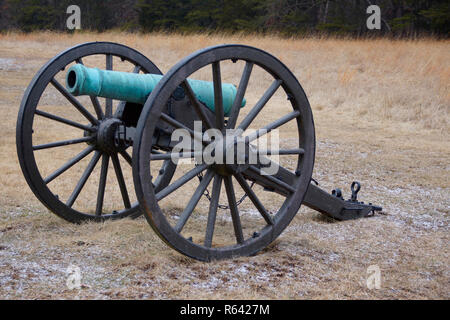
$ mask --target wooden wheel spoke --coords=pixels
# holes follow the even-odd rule
[[[59,83],[56,79],[52,78],[50,82],[74,107],[88,120],[94,125],[98,124],[98,120],[86,109],[83,106],[78,100]]]
[[[171,117],[165,113],[161,113],[160,119],[167,123],[168,124],[178,129],[183,129],[187,131],[191,136],[193,138],[197,140],[202,142],[204,144],[208,144],[209,141],[205,141],[202,134],[200,133],[195,132],[180,122]]]
[[[104,119],[105,115],[104,114],[97,96],[90,96],[90,99],[92,103],[98,119]]]
[[[130,166],[132,166],[132,158],[128,153],[126,150],[122,150],[124,151],[120,151],[121,156],[123,157]]]
[[[92,141],[95,138],[91,137],[85,137],[81,138],[68,140],[60,141],[44,144],[37,145],[33,146],[33,150],[39,150],[64,146],[75,144]]]
[[[236,123],[242,103],[248,84],[253,67],[253,63],[247,61],[237,90],[236,96],[231,109],[227,125],[227,129],[232,129],[235,127]]]
[[[242,174],[238,173],[234,175],[236,179],[242,188],[246,193],[255,206],[258,210],[264,219],[267,223],[267,224],[271,225],[275,224],[271,216],[264,206],[260,201],[254,192],[250,187],[247,182],[242,175]]]
[[[206,127],[206,129],[214,128],[214,126],[211,122],[207,114],[205,109],[201,103],[199,102],[194,93],[188,81],[186,79],[182,84],[183,89],[185,90],[189,99],[189,100],[198,116],[202,120]]]
[[[107,179],[107,175],[109,162],[109,155],[105,154],[103,154],[101,167],[100,178],[97,197],[96,210],[96,216],[101,216],[103,210],[104,196]]]
[[[238,209],[236,202],[235,194],[231,176],[225,176],[224,179],[225,187],[231,214],[234,229],[235,235],[238,244],[239,243],[240,244],[244,242],[244,238]]]
[[[281,180],[278,177],[266,174],[262,174],[264,173],[263,169],[253,165],[250,165],[249,170],[255,173],[255,175],[251,175],[251,178],[255,180],[255,182],[264,186],[266,186],[267,183],[269,187],[279,190],[280,190],[280,193],[289,195],[290,194],[295,192],[295,188]]]
[[[250,134],[245,138],[247,138],[249,142],[253,141],[279,127],[292,120],[293,119],[297,118],[300,114],[301,113],[297,110],[296,110],[271,123],[256,131]]]
[[[116,175],[120,190],[125,208],[129,209],[130,207],[131,209],[131,205],[126,185],[121,167],[119,159],[117,155],[118,154],[113,154],[112,153],[111,158]]]
[[[57,116],[40,110],[36,110],[35,113],[36,114],[41,116],[58,122],[87,131],[94,132],[95,130],[94,128],[78,123],[74,121]]]
[[[195,167],[181,177],[177,180],[160,191],[155,195],[158,202],[179,188],[192,179],[205,170],[208,166],[207,164],[203,164]]]
[[[262,149],[258,150],[258,154],[261,155],[303,155],[305,152],[306,151],[302,148],[295,148],[293,149],[286,149],[270,150],[272,149],[264,150]]]
[[[259,101],[256,104],[250,111],[244,119],[239,125],[238,128],[243,130],[244,131],[246,130],[251,123],[256,117],[262,109],[267,103],[273,95],[278,89],[282,83],[283,81],[279,79],[276,79],[263,95]]]
[[[110,118],[112,115],[112,99],[108,98],[106,98],[105,116],[106,118]],[[113,57],[111,54],[107,54],[106,57],[106,70],[113,70]]]
[[[222,131],[224,130],[224,116],[223,103],[222,82],[221,77],[220,62],[214,62],[212,65],[213,80],[214,92],[214,111],[216,118],[216,128]]]
[[[215,173],[211,170],[208,170],[203,178],[199,184],[192,197],[183,211],[174,229],[179,233],[180,233],[197,205],[201,197],[205,191],[213,177]]]
[[[150,156],[150,160],[164,160],[181,159],[185,159],[197,157],[202,155],[202,151],[195,152],[189,151],[187,152],[173,152],[158,154],[151,154]]]
[[[74,190],[69,198],[66,203],[67,206],[72,207],[74,203],[79,195],[82,189],[90,176],[101,156],[101,153],[98,151],[96,151],[90,162],[83,173],[82,177],[81,177]]]
[[[213,182],[212,193],[208,215],[207,222],[206,232],[205,236],[204,245],[207,247],[211,247],[212,245],[213,234],[214,232],[217,213],[222,182],[222,176],[216,175]]]
[[[139,73],[140,72],[142,67],[139,65],[135,65],[134,69],[133,69],[132,73]]]
[[[117,106],[115,113],[114,111],[114,115],[113,117],[115,118],[122,119],[122,116],[124,108],[126,104],[126,102],[124,101],[120,101]]]
[[[60,175],[66,171],[84,158],[94,150],[94,146],[90,146],[84,150],[76,156],[67,162],[62,166],[51,174],[46,178],[44,180],[45,183],[48,184]]]

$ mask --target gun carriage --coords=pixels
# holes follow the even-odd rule
[[[361,184],[353,182],[351,199],[345,201],[339,188],[330,194],[311,182],[315,155],[315,135],[312,111],[306,96],[297,79],[287,67],[275,57],[259,49],[242,45],[219,45],[198,51],[180,61],[164,75],[151,60],[135,50],[120,44],[105,42],[79,44],[59,54],[42,67],[31,82],[23,97],[17,121],[17,150],[21,167],[26,180],[34,194],[51,211],[65,220],[75,223],[90,220],[99,221],[144,215],[151,227],[169,246],[190,257],[205,261],[255,254],[276,239],[288,225],[303,204],[337,220],[355,219],[368,216],[382,208],[356,200]],[[183,129],[195,141],[200,141],[200,152],[219,142],[204,133],[210,128],[222,133],[233,132],[222,140],[223,161],[197,162],[191,169],[175,174],[181,166],[174,160],[174,156],[196,159],[198,152],[177,153],[171,134],[177,129]],[[275,130],[280,130],[288,124],[295,127],[295,146],[289,149],[267,150],[263,155],[254,143],[262,136]],[[53,122],[78,130],[78,137],[38,144],[34,140],[36,119],[44,123],[45,132],[51,130]],[[83,117],[80,122],[41,108],[40,102],[49,88],[54,88],[63,97],[66,108],[73,108]],[[201,197],[206,194],[209,201],[208,213],[204,223],[204,236],[193,239],[182,232],[197,206]],[[248,134],[244,134],[277,91],[285,94],[284,106],[279,109],[287,112],[274,115],[276,119]],[[69,158],[55,170],[47,173],[36,158],[47,152],[46,159],[51,159],[53,150],[79,144],[85,145],[81,152]],[[256,231],[242,225],[235,188],[236,182],[255,209],[263,223]],[[164,199],[175,194],[187,183],[195,184],[188,202],[174,220],[169,219],[162,204]],[[256,67],[272,82],[252,106],[249,102],[247,88],[253,72]],[[233,230],[230,241],[214,241],[219,206],[227,209]],[[72,192],[63,199],[57,189],[65,185],[65,173],[90,158]],[[243,66],[237,86],[223,82],[223,62],[241,62]],[[90,180],[94,185],[90,200],[80,209],[75,209],[74,204]],[[289,166],[275,164],[276,172],[267,175],[266,168],[273,164],[272,154],[292,157]],[[119,188],[122,203],[119,208],[112,208],[105,195],[113,187]],[[264,192],[278,195],[282,200],[276,209],[268,210],[263,203]],[[124,176],[124,170],[131,171],[137,200],[132,202]],[[244,153],[233,155],[234,163],[225,162],[228,153],[235,148],[239,137],[243,141]],[[201,70],[210,70],[212,81],[196,80],[190,76]],[[128,65],[128,72],[115,70],[114,60]],[[93,55],[104,68],[85,64]],[[97,165],[101,169],[97,180],[90,178]],[[115,172],[117,182],[107,178],[108,170]],[[195,131],[195,121],[201,122],[202,132]],[[222,192],[227,203],[226,207],[219,205]],[[252,185],[259,186],[262,191],[257,195]],[[85,104],[89,99],[90,111]]]

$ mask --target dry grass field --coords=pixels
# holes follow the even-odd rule
[[[430,40],[407,41],[322,39],[281,39],[276,37],[179,35],[153,34],[145,35],[113,33],[68,35],[51,33],[0,35],[0,168],[1,180],[0,213],[0,299],[235,299],[450,299],[449,241],[450,187],[450,42]],[[22,96],[33,76],[45,62],[66,48],[84,42],[101,40],[123,43],[145,54],[165,73],[184,56],[204,47],[224,43],[239,43],[259,47],[273,54],[286,64],[298,78],[310,101],[314,116],[317,144],[314,177],[326,191],[340,186],[348,198],[350,182],[357,179],[362,183],[361,200],[381,205],[385,214],[361,220],[342,222],[333,221],[303,206],[290,225],[273,244],[255,256],[224,261],[205,263],[186,258],[168,247],[157,237],[143,218],[101,223],[70,224],[49,212],[34,196],[23,178],[16,155],[15,132],[17,114]],[[69,290],[66,284],[69,265],[79,266],[82,277],[80,290]],[[381,269],[381,289],[367,289],[368,268],[375,264]],[[251,105],[266,88],[263,77],[251,84],[246,98]],[[203,198],[197,216],[188,229],[196,237],[196,229],[207,211],[207,202]],[[71,133],[56,125],[41,131],[43,140]],[[169,212],[176,216],[183,208],[183,199],[169,199],[164,202]],[[51,92],[45,98],[49,110],[58,110],[59,97]],[[242,205],[243,220],[253,221],[251,202],[247,199]],[[47,155],[40,160],[43,167],[55,168],[60,158]],[[116,186],[107,190],[110,203],[121,200]],[[69,195],[74,186],[61,184],[52,186]],[[258,119],[262,125],[277,118],[277,113]],[[76,182],[83,169],[75,169],[68,175]],[[230,83],[241,74],[229,67]],[[281,144],[290,145],[289,137],[280,134]],[[126,177],[128,188],[133,189],[129,171]],[[90,204],[87,195],[85,199],[79,206]],[[225,226],[227,212],[221,212]],[[274,97],[274,105],[281,97]]]

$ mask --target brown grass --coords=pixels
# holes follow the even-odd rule
[[[217,36],[181,36],[161,34],[142,35],[113,33],[68,35],[51,33],[21,34],[0,35],[0,108],[3,122],[0,132],[0,171],[2,175],[2,195],[0,199],[0,298],[177,298],[362,299],[449,299],[449,235],[450,91],[450,42],[426,40],[421,41],[281,39],[275,37]],[[48,212],[32,194],[22,176],[15,153],[15,121],[23,92],[36,71],[49,59],[67,47],[84,41],[108,40],[126,44],[144,53],[164,72],[186,55],[205,46],[223,43],[243,43],[267,50],[282,60],[299,79],[312,105],[318,139],[314,176],[326,190],[345,185],[358,178],[363,186],[361,199],[382,205],[388,215],[358,221],[340,222],[331,221],[304,207],[278,240],[255,257],[208,263],[193,261],[169,249],[152,231],[143,219],[95,224],[71,225]],[[82,290],[71,291],[66,288],[66,269],[71,264],[78,265],[82,272]],[[366,288],[367,267],[374,264],[381,268],[382,284],[378,291]],[[186,229],[195,237],[199,237],[206,201]],[[256,99],[266,80],[261,75],[250,89],[247,98],[250,103]],[[183,199],[169,199],[164,203],[169,214],[177,214],[183,207]],[[40,136],[43,140],[69,133],[61,130],[56,125]],[[49,94],[47,108],[59,110],[57,95]],[[240,71],[230,66],[227,81],[234,82]],[[276,118],[276,114],[269,114],[257,120],[264,124]],[[54,185],[63,192],[70,192],[72,186]],[[113,203],[118,189],[107,190]],[[255,223],[253,215],[244,215],[248,223]],[[227,233],[227,220],[223,219],[223,238]],[[241,206],[249,211],[251,207],[248,200]],[[81,170],[75,170],[69,174],[78,178]],[[42,163],[51,169],[48,159],[42,158]],[[131,177],[127,176],[128,186],[132,188]],[[289,140],[282,136],[282,143],[290,144]],[[55,156],[51,163],[56,164],[59,158]],[[269,196],[264,201],[276,201]]]

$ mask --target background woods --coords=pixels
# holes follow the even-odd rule
[[[21,29],[26,32],[37,30],[66,30],[67,7],[72,4],[80,5],[82,18],[82,29],[97,31],[112,29],[131,31],[170,31],[187,32],[210,31],[276,33],[287,36],[319,33],[355,36],[379,35],[410,36],[429,34],[448,37],[450,30],[450,2],[445,0],[382,0],[378,1],[360,0],[184,0],[111,0],[101,1],[79,0],[0,0],[0,31]],[[381,30],[368,30],[366,26],[367,15],[366,10],[372,3],[380,6],[382,19]]]

